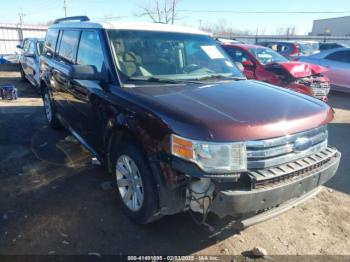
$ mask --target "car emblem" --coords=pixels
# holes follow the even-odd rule
[[[300,152],[305,150],[311,147],[312,145],[312,140],[306,137],[299,137],[301,138],[297,138],[294,143],[294,147],[293,148],[295,152]]]

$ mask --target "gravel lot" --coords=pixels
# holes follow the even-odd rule
[[[0,72],[0,84],[13,83],[18,87],[20,99],[12,102],[0,101],[0,254],[95,254],[174,254],[178,255],[199,254],[239,254],[256,246],[264,247],[269,255],[288,254],[350,254],[350,95],[335,93],[331,94],[329,103],[333,106],[336,113],[335,119],[329,126],[329,143],[335,146],[342,152],[343,156],[339,171],[318,196],[306,203],[280,216],[249,228],[241,232],[235,232],[231,229],[223,230],[220,234],[212,235],[192,221],[188,214],[181,214],[164,218],[150,225],[140,226],[131,223],[121,212],[121,204],[117,202],[115,194],[110,186],[111,179],[101,167],[91,165],[91,155],[63,131],[56,132],[46,126],[41,100],[29,83],[20,82],[19,73],[13,72]]]

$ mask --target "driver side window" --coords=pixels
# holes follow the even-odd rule
[[[229,55],[234,62],[242,63],[246,61],[250,60],[248,56],[242,51],[238,49],[234,48],[225,48],[225,50]]]
[[[81,36],[78,53],[77,56],[77,64],[82,65],[84,65],[95,66],[96,70],[100,73],[103,71],[104,67],[104,57],[99,36],[97,32],[93,31],[83,31],[81,35]]]

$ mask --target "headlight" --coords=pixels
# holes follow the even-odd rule
[[[247,170],[247,159],[246,146],[243,142],[231,143],[218,143],[192,140],[183,138],[176,135],[171,135],[171,151],[173,155],[192,162],[198,165],[205,173],[223,173],[244,171]]]

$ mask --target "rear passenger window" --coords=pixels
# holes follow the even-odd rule
[[[339,51],[335,52],[327,56],[326,59],[332,60],[340,62],[350,63],[350,51]]]
[[[43,55],[50,58],[53,57],[55,51],[57,39],[58,33],[58,29],[49,29],[47,32],[45,42],[43,53]]]
[[[98,33],[94,31],[83,31],[82,33],[80,42],[79,47],[77,59],[77,64],[95,66],[97,70],[97,72],[102,72],[103,68],[104,60],[100,39]]]
[[[66,30],[64,30],[62,35],[61,42],[59,48],[58,55],[58,59],[66,63],[75,63],[76,52],[80,34],[80,31]]]

